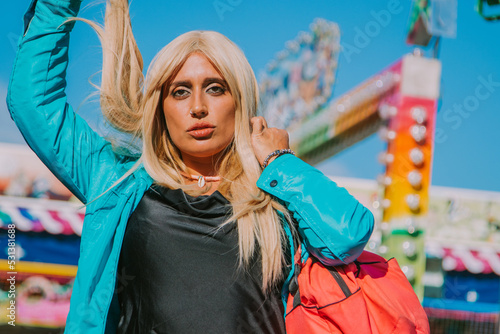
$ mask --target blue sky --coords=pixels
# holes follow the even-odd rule
[[[169,1],[137,0],[132,3],[133,28],[146,65],[164,45],[180,34],[190,30],[216,30],[226,35],[242,48],[256,73],[260,72],[288,40],[294,39],[300,31],[308,31],[310,22],[319,17],[338,23],[342,32],[341,45],[354,45],[358,35],[369,25],[375,23],[382,10],[391,13],[385,25],[354,53],[344,53],[340,55],[334,96],[339,96],[414,49],[405,43],[410,1],[398,0],[345,1],[337,0],[297,1],[231,0]],[[485,22],[474,10],[475,1],[460,1],[458,5],[458,30],[456,39],[442,39],[440,57],[443,67],[441,88],[442,98],[437,118],[437,128],[441,131],[440,140],[435,144],[432,184],[443,186],[500,191],[500,60],[500,23]],[[99,71],[101,58],[98,41],[91,29],[83,23],[78,23],[72,36],[71,61],[68,73],[68,96],[75,109],[93,125],[98,124],[98,102],[81,103],[95,90],[88,84],[88,79]],[[29,4],[29,0],[3,2],[0,24],[0,142],[19,143],[23,142],[8,115],[5,104],[6,87],[15,55],[15,43],[22,30],[22,17]],[[386,148],[375,135],[317,166],[328,174],[373,179],[384,170],[377,160],[377,154]],[[104,7],[101,1],[84,1],[81,16],[100,21]],[[478,94],[478,89],[484,93],[484,81],[488,82],[489,95],[460,114],[457,110]]]

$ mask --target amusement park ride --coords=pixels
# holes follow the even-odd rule
[[[488,13],[488,14],[485,12],[489,12],[491,8],[499,8],[494,6],[500,6],[500,0],[478,0],[477,5],[477,10],[478,12],[485,20],[489,21],[493,21],[500,20],[500,13]],[[486,6],[484,5],[486,2]]]
[[[387,257],[396,257],[418,295],[423,298],[423,287],[422,280],[425,269],[424,232],[421,227],[428,211],[437,106],[440,95],[441,63],[437,58],[440,37],[455,37],[457,2],[453,0],[443,1],[418,0],[413,2],[409,23],[407,43],[426,47],[433,43],[434,57],[426,58],[419,49],[379,72],[350,91],[328,103],[335,75],[325,75],[324,71],[335,71],[340,50],[339,30],[336,24],[318,20],[312,25],[312,32],[299,34],[296,40],[287,43],[287,49],[277,55],[277,59],[271,62],[261,81],[261,91],[263,103],[262,113],[273,126],[286,128],[290,134],[291,147],[302,159],[312,164],[325,160],[376,132],[387,142],[387,151],[380,154],[379,159],[385,166],[385,174],[379,176],[378,181],[383,189],[383,195],[380,204],[383,210],[381,222],[377,225],[382,234],[373,250]],[[479,0],[477,6],[478,13],[487,20],[499,20],[500,16],[485,13],[485,8],[500,5],[500,0]]]
[[[385,188],[385,195],[381,203],[384,209],[382,221],[379,226],[383,232],[383,239],[376,251],[388,257],[396,256],[404,272],[417,290],[421,290],[421,279],[425,264],[422,232],[419,228],[419,217],[426,217],[433,146],[433,138],[440,81],[441,65],[438,60],[426,58],[418,54],[408,55],[333,101],[311,108],[309,114],[296,115],[284,105],[275,101],[281,94],[275,91],[282,86],[284,69],[274,64],[262,81],[262,92],[264,104],[263,115],[271,121],[284,118],[290,124],[275,124],[289,128],[291,148],[304,160],[313,164],[328,158],[378,131],[387,142],[387,151],[379,157],[386,167],[385,175],[380,177],[380,182]],[[338,54],[339,44],[328,48],[322,39],[339,40],[331,37],[339,33],[335,24],[319,20],[312,26],[313,34],[309,38],[302,36],[296,41],[291,43],[287,56],[282,55],[281,63],[290,68],[293,73],[284,77],[289,81],[287,87],[314,85],[318,87],[333,85],[319,76],[319,72],[307,79],[307,67],[310,62],[309,50],[314,49],[319,56],[314,62],[322,65],[321,54]],[[309,98],[311,104],[326,99],[321,89],[317,89],[318,95]],[[302,77],[292,75],[303,58],[308,60],[302,68]],[[336,57],[329,57],[330,69],[336,66]],[[305,47],[307,40],[313,41],[314,45]],[[296,97],[302,101],[308,96]],[[302,46],[295,48],[293,43]],[[399,254],[406,254],[402,259]]]
[[[403,57],[341,96],[331,100],[340,49],[340,32],[337,24],[318,19],[311,26],[311,32],[299,34],[270,64],[260,79],[262,106],[260,112],[271,125],[289,130],[292,149],[306,162],[316,164],[363,140],[376,132],[387,142],[387,149],[378,156],[385,167],[385,173],[377,179],[383,194],[379,203],[383,215],[378,223],[379,238],[369,249],[389,258],[395,256],[419,296],[423,296],[422,280],[425,270],[424,233],[421,224],[428,212],[429,196],[437,107],[440,96],[441,64],[437,57],[426,57],[418,50]],[[18,324],[24,323],[33,326],[54,327],[63,326],[69,305],[70,285],[76,271],[76,260],[47,264],[42,257],[20,262],[16,269],[25,286],[20,288],[21,293],[28,294],[34,290],[43,295],[44,303],[37,306],[21,305],[18,314]],[[78,251],[83,215],[77,211],[78,204],[60,201],[57,208],[33,199],[10,202],[4,198],[0,203],[0,226],[4,228],[14,221],[20,229],[18,238],[34,238],[34,232],[48,231],[59,249],[65,243],[71,251]],[[418,0],[413,2],[408,31],[408,44],[427,46],[434,43],[434,50],[438,48],[440,38],[453,36],[456,30],[456,0],[426,1]],[[500,0],[478,0],[477,12],[487,20],[499,20],[500,16],[491,13],[491,9],[500,8]],[[10,271],[4,257],[0,261],[0,272],[2,279]],[[44,308],[53,310],[52,318],[42,317]],[[23,308],[26,315],[23,321]]]

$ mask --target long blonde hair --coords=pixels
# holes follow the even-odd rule
[[[194,53],[203,54],[226,81],[235,102],[235,125],[233,142],[228,146],[221,160],[217,162],[222,180],[218,189],[231,203],[233,213],[226,223],[237,220],[239,243],[240,268],[246,266],[258,248],[262,261],[262,284],[264,292],[281,279],[285,261],[284,252],[287,242],[282,223],[277,211],[283,212],[288,220],[285,208],[255,185],[262,171],[251,146],[250,118],[256,115],[259,100],[257,82],[252,69],[242,51],[226,37],[219,33],[211,31],[191,31],[176,38],[162,49],[153,60],[144,79],[142,74],[143,62],[132,31],[127,0],[108,0],[104,28],[89,22],[99,34],[103,48],[103,65],[100,91],[102,112],[110,124],[120,131],[142,139],[142,153],[141,160],[147,172],[157,183],[172,189],[181,188],[196,195],[194,188],[184,183],[181,173],[187,170],[178,150],[169,137],[162,109],[162,92],[171,82],[189,56]]]

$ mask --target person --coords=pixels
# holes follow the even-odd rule
[[[373,228],[373,215],[347,192],[316,169],[293,155],[288,146],[288,134],[283,130],[268,127],[264,119],[255,116],[259,101],[257,83],[251,67],[240,49],[222,34],[208,31],[192,31],[177,37],[157,54],[143,80],[141,56],[132,34],[127,0],[108,0],[104,30],[95,25],[103,44],[103,65],[100,92],[102,112],[112,126],[142,145],[138,153],[118,147],[96,133],[68,104],[65,94],[69,36],[79,10],[82,0],[33,0],[28,10],[9,87],[7,102],[11,116],[34,152],[86,207],[81,243],[81,251],[65,331],[71,333],[285,333],[284,304],[293,268],[292,253],[300,240],[304,258],[313,255],[328,266],[352,262],[363,250]]]

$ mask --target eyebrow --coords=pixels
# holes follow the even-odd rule
[[[217,83],[224,86],[225,87],[227,87],[227,82],[223,79],[214,77],[212,78],[205,78],[203,81],[202,86],[205,87],[212,83]],[[186,80],[184,81],[178,81],[172,82],[172,83],[169,88],[182,86],[191,87],[192,85],[191,81]]]

